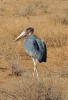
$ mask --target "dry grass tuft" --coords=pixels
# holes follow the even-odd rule
[[[36,12],[35,14],[35,9],[33,7],[29,6],[30,7],[25,7],[18,9],[14,15],[19,16],[27,17],[30,16],[35,16]]]
[[[57,24],[66,25],[67,27],[68,23],[68,15],[65,15],[64,13],[63,17],[61,13],[61,16],[58,14],[59,15],[51,14],[50,18],[52,22],[53,20],[54,24]]]
[[[56,35],[55,33],[46,34],[45,40],[46,40],[48,47],[63,47],[63,46],[68,46],[68,36],[67,33],[57,33]],[[50,35],[51,34],[51,35]]]

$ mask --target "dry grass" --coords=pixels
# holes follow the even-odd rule
[[[45,38],[45,39],[47,43],[48,47],[59,47],[68,46],[68,34],[66,33],[59,33],[53,34],[55,33],[49,33],[51,34],[47,34]]]
[[[26,100],[67,100],[68,96],[67,95],[66,89],[64,84],[67,84],[68,81],[65,79],[65,80],[59,77],[55,77],[57,76],[53,77],[52,76],[50,80],[50,76],[49,78],[46,78],[46,80],[41,82],[42,83],[38,83],[36,80],[32,79],[28,79],[29,77],[26,79],[25,79],[21,77],[19,78],[21,79],[15,78],[12,78],[12,80],[10,76],[9,79],[10,77],[9,82],[11,79],[11,83],[6,81],[3,85],[3,86],[1,85],[2,90],[1,88],[0,93],[1,93],[0,96],[1,94],[0,98],[3,99],[7,99],[5,98],[12,100],[23,100],[21,99]],[[6,84],[9,84],[7,85],[13,88],[10,90],[9,87],[6,87]],[[15,83],[13,80],[15,79]],[[61,87],[62,82],[63,84]],[[59,84],[58,82],[59,79]],[[56,78],[56,81],[55,79]],[[32,82],[29,82],[30,81]]]
[[[0,0],[0,100],[68,100],[68,1],[66,0],[44,0],[22,0],[11,0],[13,1],[5,0]],[[47,63],[45,63],[37,64],[38,68],[37,67],[40,79],[40,82],[38,82],[36,76],[33,78],[32,74],[33,72],[33,64],[31,59],[24,51],[24,49],[22,44],[23,38],[22,41],[14,42],[14,40],[17,36],[19,34],[28,26],[33,26],[35,29],[35,34],[41,38],[46,42],[47,46],[48,55],[47,56]]]

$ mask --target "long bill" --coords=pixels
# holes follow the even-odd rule
[[[16,41],[25,36],[26,36],[26,32],[24,31],[13,41]]]

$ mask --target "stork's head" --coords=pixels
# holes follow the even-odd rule
[[[21,38],[32,34],[34,33],[34,28],[32,27],[30,27],[28,28],[19,35],[15,40],[16,41]]]

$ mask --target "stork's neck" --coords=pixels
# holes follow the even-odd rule
[[[33,35],[35,34],[31,34],[26,36],[24,41],[28,38],[32,36]]]
[[[28,33],[27,37],[33,34],[33,32],[29,32],[31,33]]]

